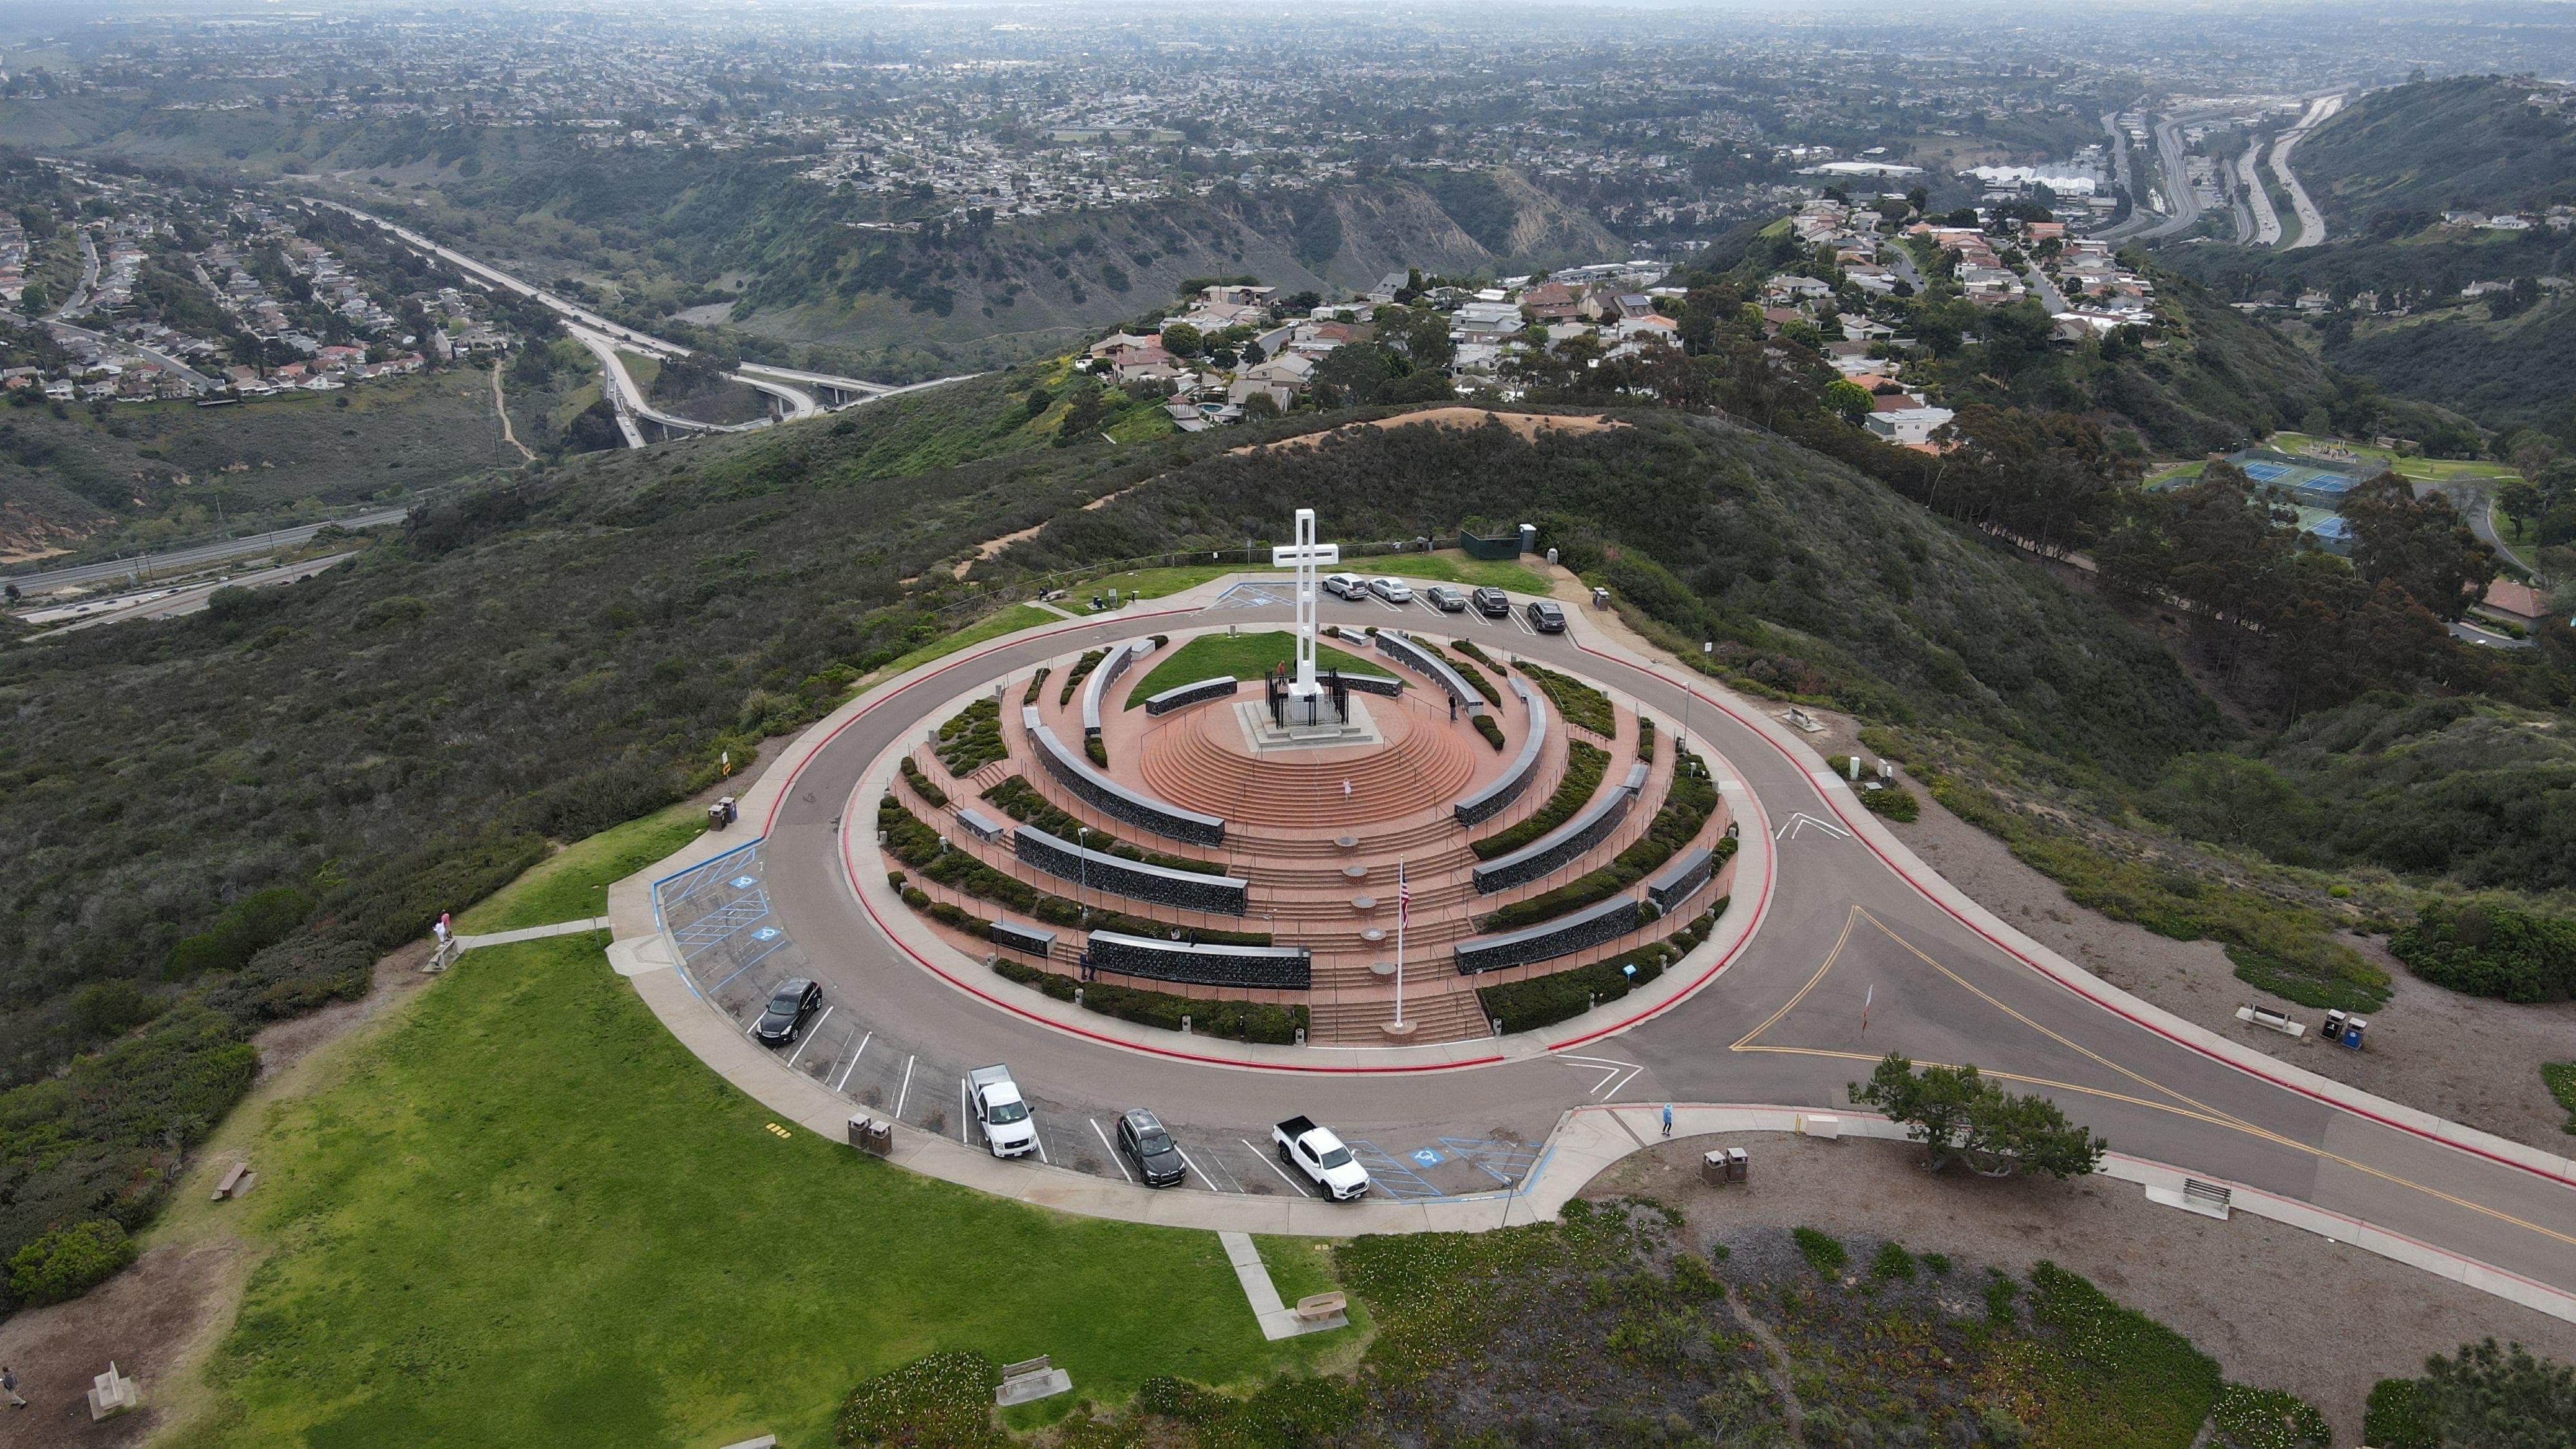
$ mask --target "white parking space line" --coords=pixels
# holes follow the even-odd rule
[[[848,1080],[873,1037],[873,1033],[871,1029],[862,1039],[835,1087],[836,1092],[845,1088]]]
[[[1131,1184],[1134,1180],[1107,1134],[1096,1119],[1089,1119],[1111,1161]]]
[[[828,1005],[825,1012],[815,1023],[813,1030],[800,1041],[796,1050],[787,1061],[787,1066],[793,1068],[801,1057],[802,1052],[820,1034],[823,1027],[837,1007]]]
[[[1031,1119],[1031,1138],[1035,1149],[1043,1164],[1052,1166],[1044,1144],[1043,1133],[1039,1128],[1033,1113]]]
[[[961,1111],[959,1127],[961,1143],[969,1143],[967,1123],[971,1116],[971,1111],[967,1080],[961,1076],[958,1080],[960,1091],[960,1105]]]
[[[1203,1169],[1175,1142],[1174,1149],[1182,1158],[1187,1168],[1194,1172],[1215,1191],[1224,1192],[1229,1190]]]
[[[1272,1160],[1271,1156],[1254,1147],[1248,1140],[1238,1138],[1241,1142],[1267,1165],[1284,1181],[1303,1196],[1311,1198],[1314,1194]]]
[[[917,1060],[917,1055],[908,1056],[895,1114],[896,1121],[902,1120],[904,1108],[908,1100],[908,1093],[914,1065]]]
[[[1514,611],[1509,617],[1518,630],[1527,635],[1535,636],[1536,631],[1528,622],[1524,613],[1520,611]]]

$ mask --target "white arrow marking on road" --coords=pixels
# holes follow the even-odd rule
[[[1809,825],[1817,826],[1836,838],[1851,839],[1851,832],[1838,824],[1804,813],[1795,813],[1774,832],[1774,839],[1794,839],[1802,828]]]
[[[1630,1080],[1643,1071],[1642,1065],[1624,1061],[1565,1054],[1556,1059],[1576,1066],[1577,1071],[1599,1071],[1603,1074],[1594,1082],[1591,1094],[1596,1100],[1606,1100],[1624,1088]]]

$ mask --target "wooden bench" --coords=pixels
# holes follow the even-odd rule
[[[212,1200],[221,1201],[244,1194],[248,1191],[253,1176],[248,1160],[243,1160],[234,1164],[226,1171],[213,1191]]]
[[[1337,1290],[1307,1296],[1299,1299],[1294,1311],[1299,1320],[1310,1322],[1319,1321],[1345,1314],[1347,1306],[1346,1293]]]

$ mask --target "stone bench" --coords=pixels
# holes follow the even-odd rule
[[[1123,785],[1096,770],[1080,752],[1069,749],[1050,727],[1044,724],[1036,707],[1025,706],[1022,714],[1024,729],[1037,746],[1041,765],[1071,792],[1110,817],[1177,840],[1211,846],[1223,844],[1226,826],[1223,819],[1184,809]]]
[[[1317,1322],[1346,1314],[1347,1306],[1346,1293],[1335,1290],[1302,1297],[1295,1306],[1294,1312],[1301,1321]]]
[[[1014,855],[1029,866],[1058,878],[1149,903],[1207,913],[1240,916],[1248,911],[1248,882],[1241,878],[1175,869],[1095,851],[1024,824],[1011,832]]]
[[[1638,902],[1623,895],[1529,927],[1461,941],[1453,948],[1458,972],[1471,974],[1557,959],[1620,938],[1636,928]]]
[[[1056,933],[1037,926],[997,918],[987,927],[987,938],[995,944],[1044,959],[1051,956],[1057,938]]]
[[[1311,984],[1311,953],[1304,947],[1196,944],[1094,930],[1087,939],[1091,965],[1095,971],[1178,983],[1305,991]]]
[[[1380,629],[1373,638],[1378,651],[1431,680],[1471,715],[1480,713],[1488,706],[1483,694],[1467,681],[1446,660],[1415,641],[1405,631]]]
[[[1633,765],[1622,783],[1609,789],[1569,821],[1527,847],[1474,868],[1472,881],[1479,894],[1489,894],[1540,879],[1580,857],[1618,828],[1650,777],[1650,766],[1640,763]]]
[[[1530,725],[1512,764],[1493,780],[1453,804],[1453,817],[1462,825],[1475,825],[1502,812],[1523,794],[1536,776],[1547,733],[1547,715],[1543,696],[1517,674],[1508,676],[1508,683],[1525,708]]]
[[[1004,832],[1000,823],[976,810],[969,808],[960,808],[955,811],[955,817],[960,825],[966,832],[987,843],[1000,841]]]
[[[1005,1365],[1002,1371],[1002,1380],[995,1393],[996,1405],[1004,1407],[1033,1401],[1068,1391],[1071,1387],[1069,1376],[1065,1371],[1051,1365],[1049,1356],[1042,1355],[1036,1358]]]
[[[2291,1019],[2284,1013],[2267,1008],[2241,1005],[2234,1014],[2238,1020],[2269,1028],[2295,1039],[2303,1036],[2306,1028],[2302,1024]]]
[[[1685,852],[1662,871],[1649,879],[1646,898],[1663,914],[1671,915],[1675,907],[1714,878],[1714,853],[1709,847],[1698,847]]]
[[[1240,681],[1236,676],[1217,676],[1168,689],[1151,696],[1142,705],[1148,717],[1158,717],[1171,711],[1209,700],[1230,697],[1237,692]]]

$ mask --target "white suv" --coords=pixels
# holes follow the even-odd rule
[[[1320,583],[1324,591],[1345,599],[1358,599],[1368,591],[1368,584],[1358,574],[1338,573],[1323,578]]]

